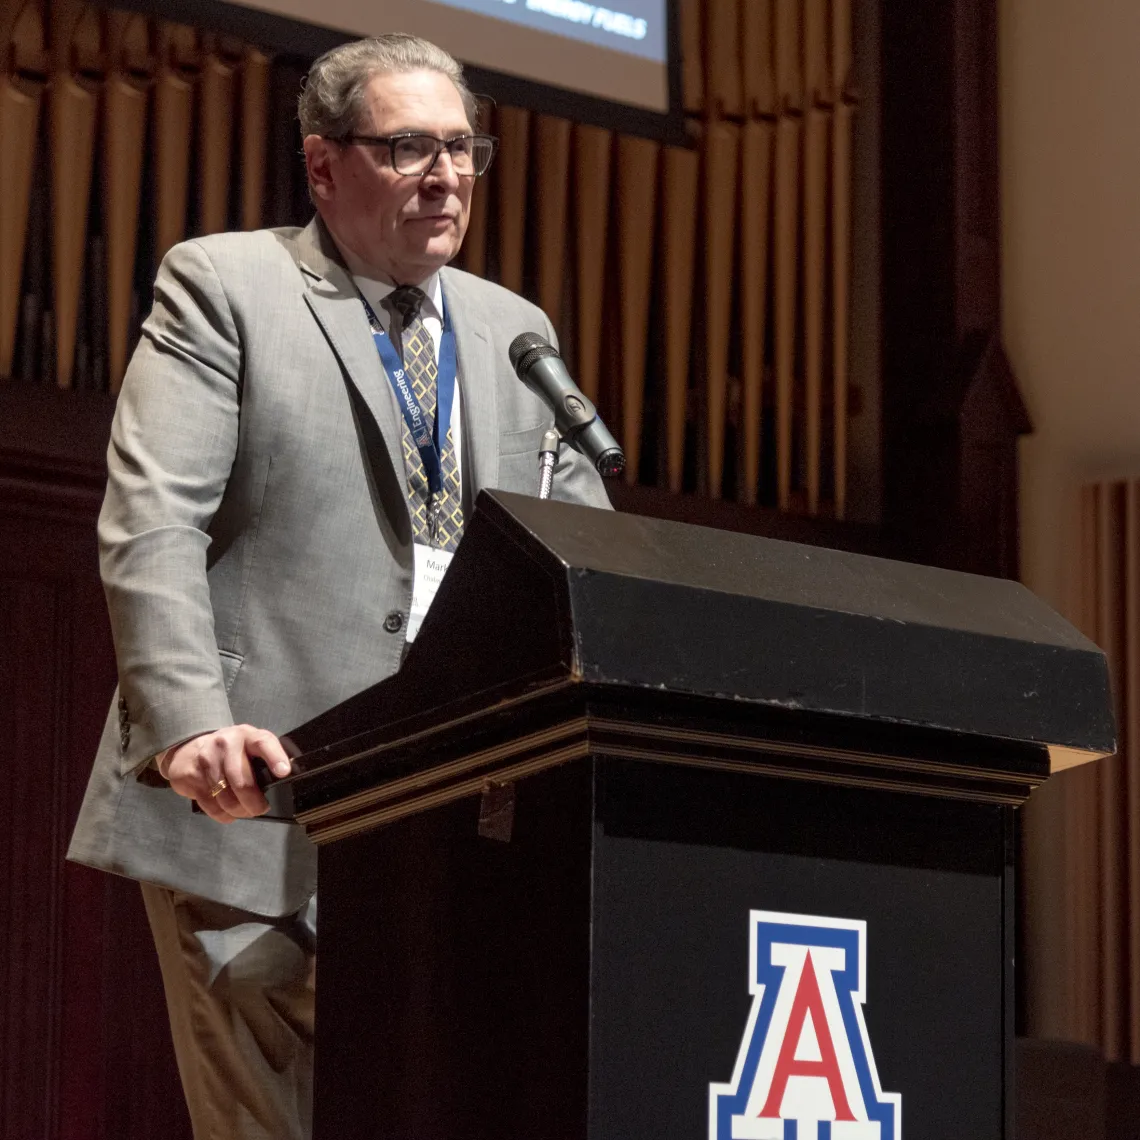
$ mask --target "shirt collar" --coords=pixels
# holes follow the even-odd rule
[[[442,321],[443,313],[442,287],[440,281],[440,273],[436,271],[423,281],[415,284],[425,294],[426,300],[421,311],[421,318],[433,318]],[[386,314],[386,310],[382,306],[384,300],[397,287],[390,283],[356,275],[354,280],[358,288],[378,316]]]

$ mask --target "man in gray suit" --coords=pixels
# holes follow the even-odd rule
[[[455,60],[429,43],[390,35],[337,48],[313,64],[299,105],[308,177],[318,216],[304,229],[220,235],[184,243],[169,252],[157,276],[154,305],[120,395],[108,456],[109,480],[98,530],[120,680],[70,850],[71,858],[141,880],[162,969],[180,1070],[198,1140],[302,1137],[310,1130],[316,854],[299,828],[254,820],[266,807],[249,762],[259,756],[280,776],[290,767],[277,735],[397,671],[413,623],[431,599],[416,569],[425,550],[449,557],[481,487],[534,491],[540,438],[553,417],[513,374],[506,347],[522,331],[554,335],[543,312],[502,288],[448,268],[465,235],[474,180],[490,163],[495,141],[475,133],[473,102]],[[557,475],[556,495],[608,507],[600,479],[580,457],[568,452]]]

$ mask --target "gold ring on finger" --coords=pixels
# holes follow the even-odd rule
[[[222,792],[228,788],[228,783],[224,777],[210,787],[209,792],[210,798],[215,798]]]

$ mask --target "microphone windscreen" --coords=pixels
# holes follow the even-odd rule
[[[535,356],[525,364],[527,368],[536,359],[546,355],[556,355],[556,351],[545,338],[538,334],[531,332],[526,332],[514,337],[508,349],[509,358],[516,373],[520,371],[520,365],[524,357],[539,350]]]

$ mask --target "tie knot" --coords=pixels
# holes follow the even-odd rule
[[[418,314],[422,303],[426,298],[425,294],[418,288],[413,286],[399,286],[390,293],[387,300],[392,309],[399,313],[404,327]]]

